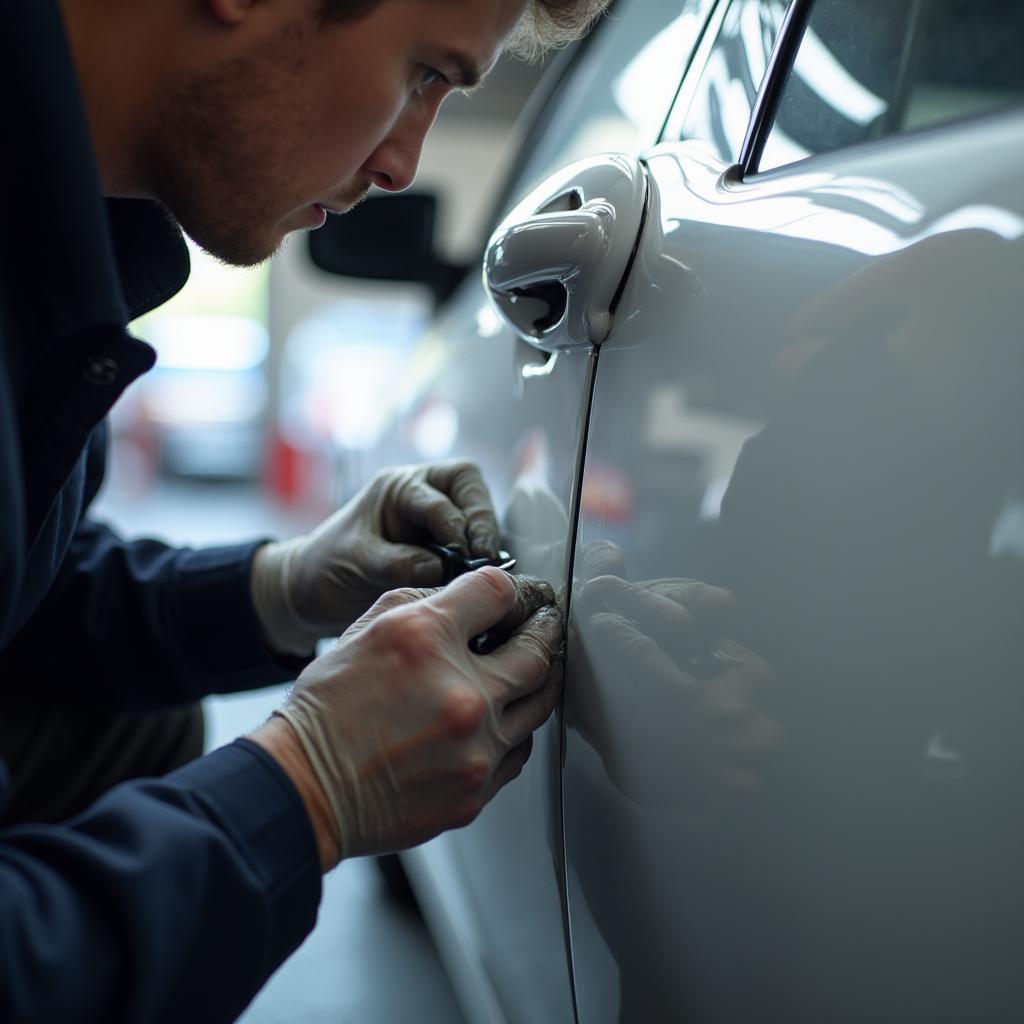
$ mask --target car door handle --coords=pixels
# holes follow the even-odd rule
[[[610,154],[584,159],[559,171],[532,191],[502,222],[488,244],[484,266],[485,286],[500,313],[522,339],[539,349],[552,352],[603,343],[611,330],[613,301],[630,264],[643,219],[647,188],[645,171],[638,160],[624,154]]]

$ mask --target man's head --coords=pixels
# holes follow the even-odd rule
[[[584,34],[608,6],[610,0],[529,0],[523,14],[506,46],[509,51],[525,58],[535,57],[544,50],[570,42]],[[383,0],[319,0],[321,17],[325,20],[346,20],[368,13]]]
[[[470,87],[486,74],[504,47],[530,52],[581,33],[608,0],[187,0],[63,0],[107,192],[157,198],[200,245],[230,263],[251,264],[269,257],[289,231],[318,226],[326,210],[344,212],[373,185],[397,192],[412,183],[424,137],[444,100],[454,89]],[[108,29],[112,10],[127,29],[120,45],[135,40],[135,52],[114,62],[110,32],[92,30],[82,12],[106,5]]]

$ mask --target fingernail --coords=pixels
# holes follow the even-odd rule
[[[436,584],[442,574],[440,560],[435,558],[420,559],[413,563],[411,570],[412,577],[415,582],[421,584]]]
[[[472,550],[476,554],[492,558],[498,557],[498,548],[497,541],[493,534],[488,530],[484,529],[470,529],[470,539]]]
[[[550,604],[539,607],[533,614],[533,619],[538,620],[557,619],[561,622],[561,614],[557,606]]]

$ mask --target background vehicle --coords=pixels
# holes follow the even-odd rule
[[[265,327],[256,319],[237,316],[164,316],[149,328],[149,339],[158,352],[158,364],[146,379],[137,399],[145,422],[156,437],[160,467],[174,473],[200,477],[249,478],[257,475],[262,463],[267,406],[265,366],[269,345]]]
[[[1022,1020],[1024,992],[1016,962],[1024,933],[1022,622],[1024,618],[1024,350],[1019,327],[1023,262],[1024,10],[1010,0],[680,0],[621,0],[598,34],[563,62],[529,134],[486,263],[486,285],[467,279],[423,338],[401,383],[400,417],[378,450],[382,463],[417,458],[417,426],[442,409],[447,450],[483,464],[520,568],[562,584],[570,617],[565,710],[539,733],[528,769],[473,825],[402,856],[472,1018],[502,1022]]]
[[[177,477],[238,484],[261,477],[270,411],[268,369],[271,344],[266,325],[266,268],[229,268],[190,243],[191,285],[157,310],[137,320],[132,328],[156,349],[157,364],[117,406],[111,417],[121,465],[130,460],[140,493],[153,484],[159,470]]]

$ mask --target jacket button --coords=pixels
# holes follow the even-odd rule
[[[118,364],[113,358],[97,356],[89,356],[84,361],[82,375],[87,382],[99,386],[106,386],[112,384],[116,379],[119,368]]]

